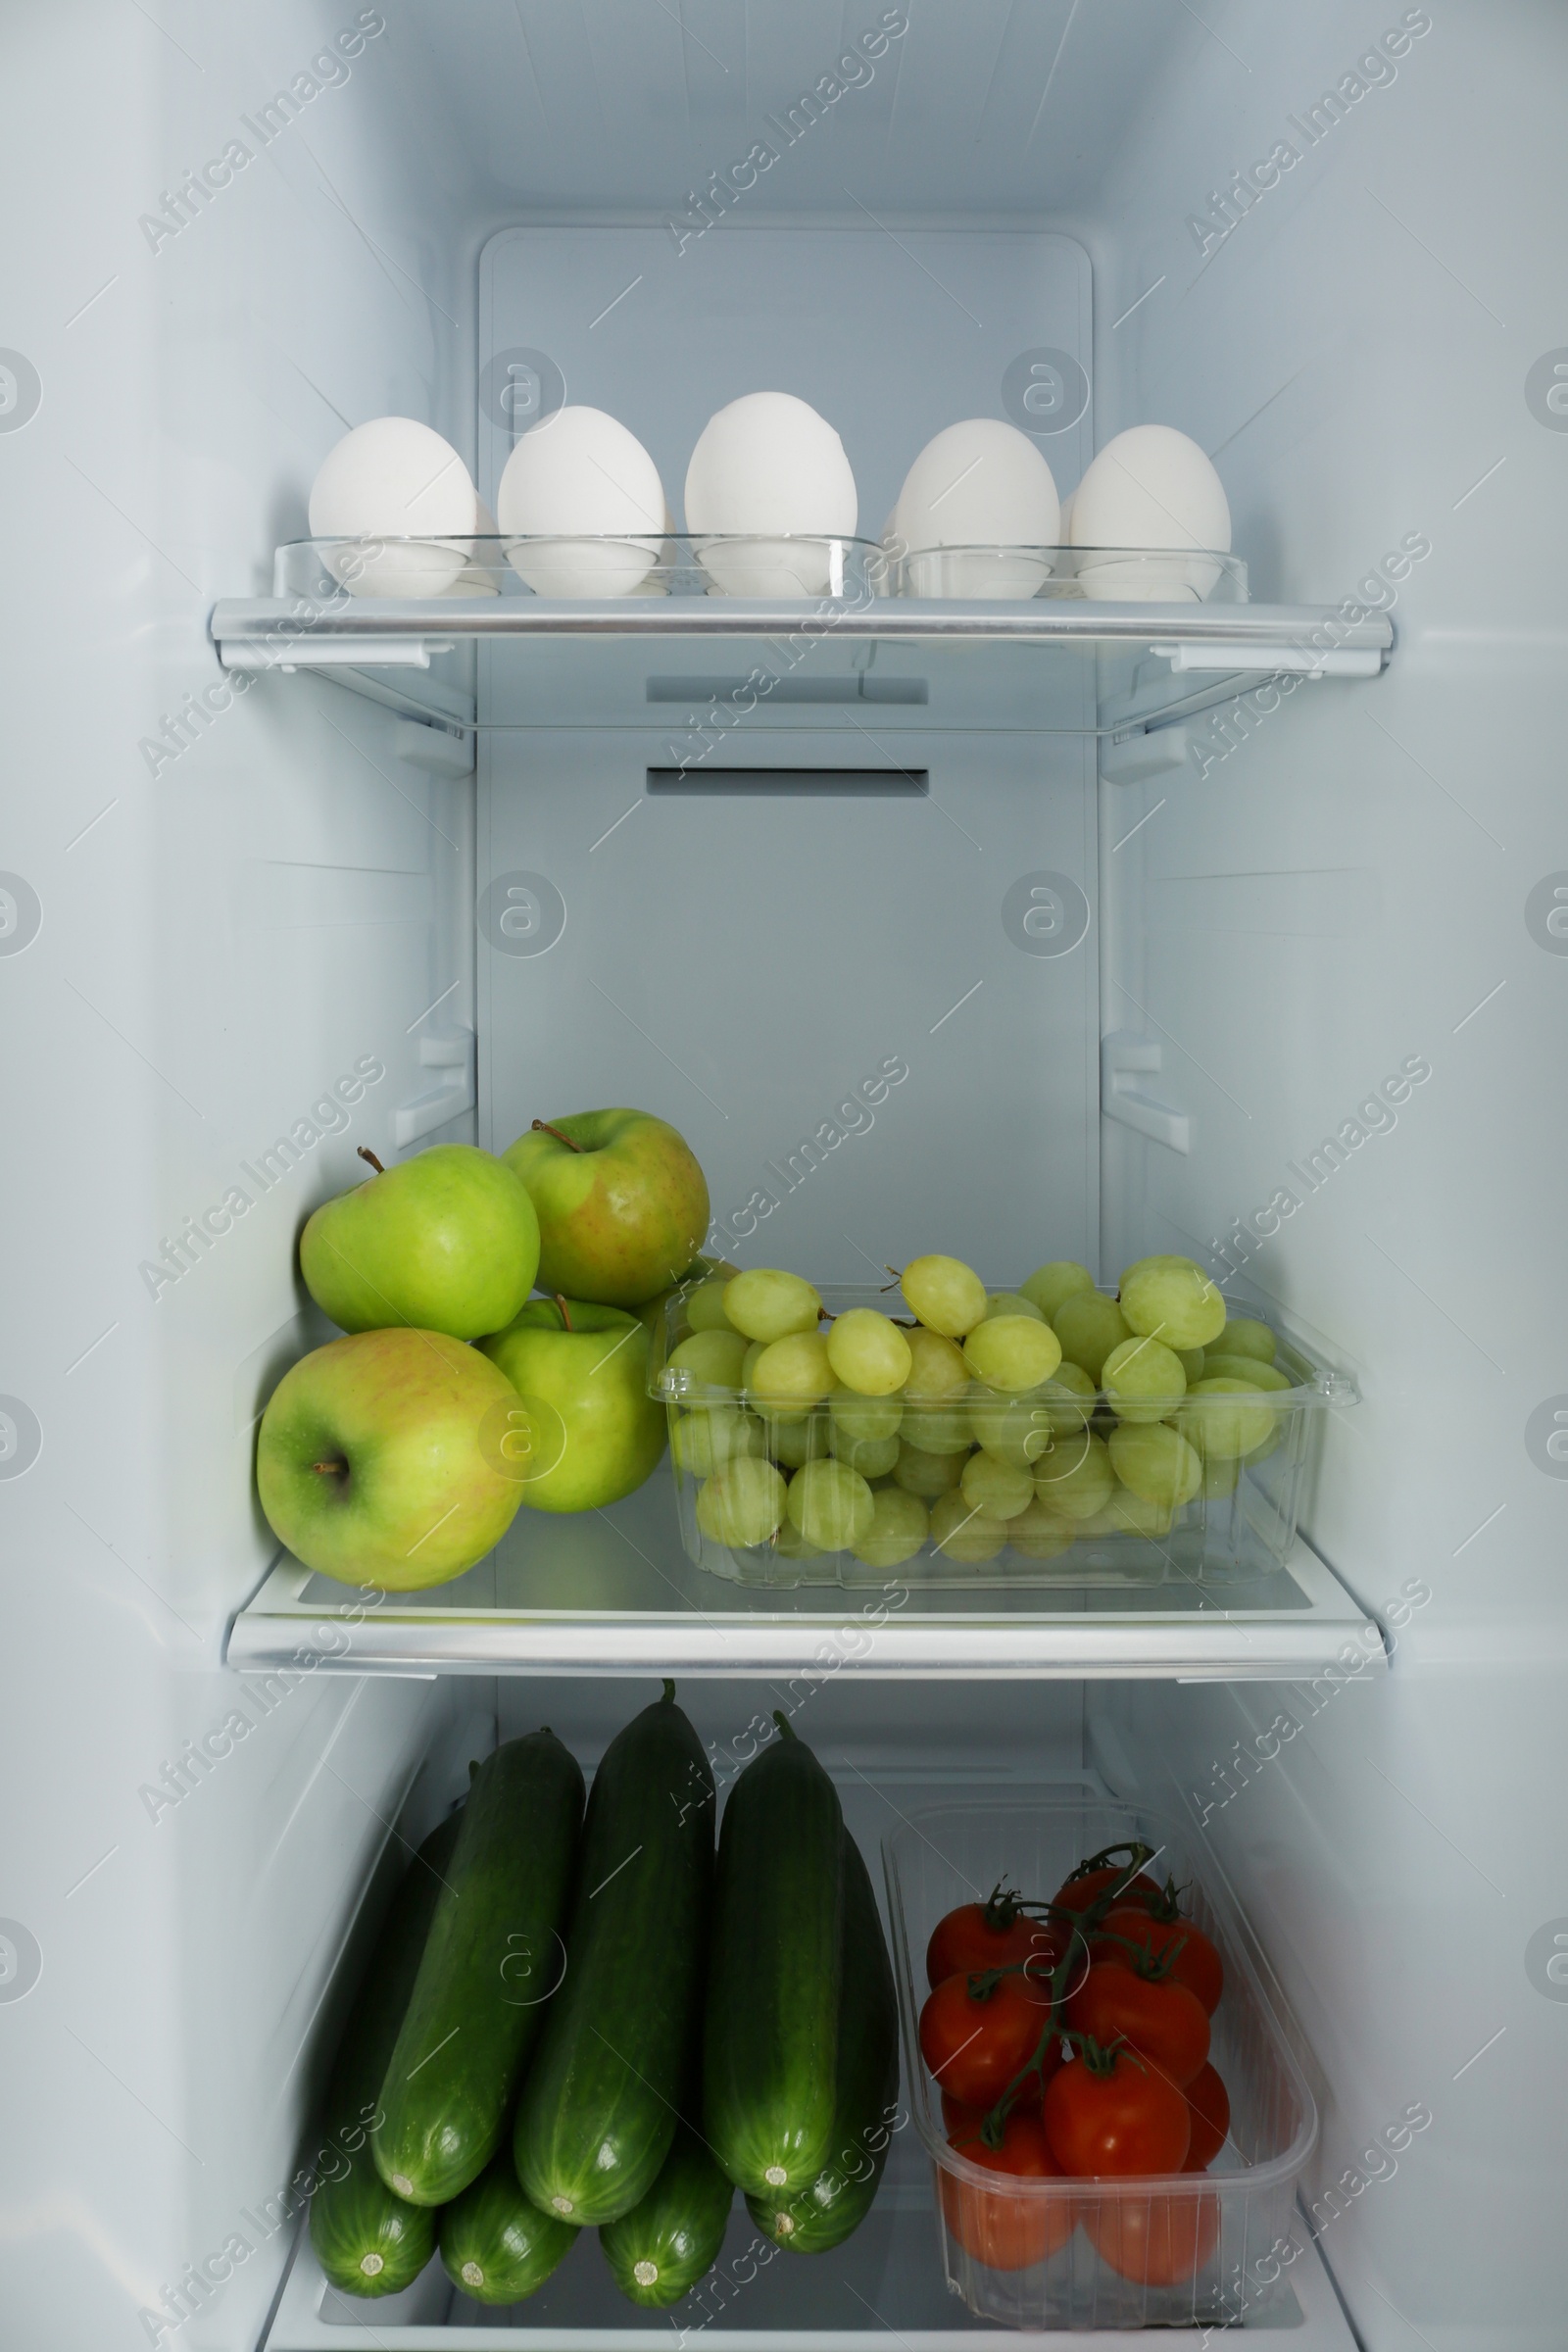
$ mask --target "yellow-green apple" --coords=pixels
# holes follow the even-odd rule
[[[585,1301],[636,1308],[683,1275],[701,1249],[710,1218],[709,1193],[700,1165],[676,1129],[639,1109],[613,1108],[538,1121],[502,1155],[530,1193],[540,1227],[539,1288]]]
[[[386,1171],[363,1146],[362,1153],[376,1171],[369,1179],[318,1208],[305,1226],[300,1245],[301,1268],[310,1294],[336,1324],[353,1334],[401,1324],[469,1341],[508,1324],[533,1288],[539,1260],[539,1230],[532,1200],[515,1173],[495,1156],[469,1145],[436,1146]]]
[[[257,1475],[262,1505],[274,1534],[308,1568],[343,1581],[402,1592],[436,1585],[463,1573],[489,1552],[511,1524],[523,1491],[509,1457],[508,1435],[518,1409],[515,1393],[495,1364],[446,1334],[408,1328],[390,1328],[339,1338],[305,1356],[284,1375],[267,1406],[260,1429]]]
[[[520,1490],[524,1505],[560,1513],[601,1507],[633,1492],[649,1475],[664,1451],[667,1408],[647,1395],[648,1330],[636,1315],[610,1305],[562,1298],[530,1301],[508,1328],[481,1343],[482,1351],[506,1376],[529,1414],[534,1458]]]

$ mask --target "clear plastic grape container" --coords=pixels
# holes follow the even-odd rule
[[[882,1841],[907,2088],[912,2119],[933,2165],[939,2251],[951,2288],[979,2319],[1030,2331],[1256,2324],[1280,2271],[1276,2242],[1290,2238],[1295,2191],[1318,2136],[1315,2103],[1291,2046],[1300,2035],[1276,2013],[1253,1966],[1239,1912],[1205,1851],[1200,1859],[1174,1824],[1085,1792],[1046,1788],[1035,1795],[926,1808],[908,1817]],[[1114,2181],[1005,2177],[977,2165],[951,2147],[937,2090],[920,2055],[917,2021],[928,1990],[925,1958],[931,1932],[948,1910],[983,1897],[1002,1881],[1047,1902],[1082,1859],[1133,1838],[1156,1849],[1151,1875],[1175,1879],[1185,1914],[1219,1947],[1225,1983],[1211,2025],[1210,2060],[1230,2094],[1229,2135],[1206,2172]]]
[[[1221,1339],[1169,1374],[1186,1385],[1164,1396],[1098,1385],[1065,1361],[1053,1378],[1022,1394],[1004,1394],[973,1380],[937,1400],[834,1393],[785,1409],[746,1386],[741,1365],[707,1360],[724,1351],[691,1348],[693,1283],[670,1293],[654,1327],[649,1390],[668,1405],[671,1460],[683,1547],[708,1572],[753,1587],[906,1587],[1036,1590],[1250,1584],[1285,1568],[1314,1468],[1322,1411],[1358,1401],[1354,1380],[1323,1361],[1280,1318],[1246,1311],[1248,1356],[1230,1354]],[[889,1295],[872,1288],[822,1288],[823,1330],[853,1308],[890,1309]]]

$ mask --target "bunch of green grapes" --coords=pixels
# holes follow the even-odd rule
[[[929,1545],[959,1565],[981,1565],[1007,1548],[1028,1560],[1059,1559],[1078,1537],[1163,1540],[1184,1508],[1230,1494],[1246,1462],[1259,1459],[1281,1441],[1280,1414],[1270,1393],[1290,1389],[1267,1325],[1228,1315],[1222,1295],[1197,1262],[1171,1254],[1141,1259],[1124,1270],[1114,1298],[1099,1291],[1088,1268],[1069,1260],[1045,1263],[1013,1291],[989,1294],[976,1271],[957,1258],[929,1254],[908,1261],[899,1278],[906,1317],[858,1305],[832,1318],[811,1283],[778,1268],[707,1277],[686,1296],[687,1334],[668,1359],[684,1394],[670,1443],[678,1469],[699,1481],[697,1523],[714,1542],[744,1548],[765,1544],[798,1561],[845,1552],[876,1570],[898,1566]]]

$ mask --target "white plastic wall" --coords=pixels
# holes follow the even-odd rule
[[[1563,970],[1539,885],[1563,864],[1556,732],[1564,635],[1560,553],[1568,459],[1543,358],[1564,342],[1555,249],[1568,184],[1558,120],[1568,67],[1568,20],[1552,6],[1292,9],[1231,4],[1188,24],[1171,77],[1138,115],[1115,203],[1093,227],[1102,433],[1155,416],[1195,434],[1220,465],[1256,595],[1392,607],[1398,648],[1381,683],[1253,699],[1230,728],[1195,721],[1184,770],[1111,793],[1119,834],[1164,801],[1135,838],[1136,993],[1163,1035],[1165,1095],[1194,1116],[1189,1159],[1118,1134],[1105,1219],[1125,1247],[1208,1251],[1215,1236],[1260,1291],[1314,1322],[1359,1373],[1366,1401],[1332,1426],[1308,1532],[1396,1643],[1390,1680],[1361,1690],[1166,1691],[1109,1700],[1104,1714],[1141,1785],[1164,1764],[1243,1886],[1322,2067],[1321,2244],[1368,2346],[1545,2347],[1561,2338],[1560,2299],[1543,2248],[1561,2206],[1568,2143],[1557,2100],[1566,2012],[1546,1968],[1568,1900],[1551,1797],[1562,1776],[1563,1474],[1546,1445],[1562,1387],[1559,1085]],[[1374,2153],[1412,2102],[1433,2118],[1402,2156]],[[1326,1137],[1344,1164],[1310,1166]]]

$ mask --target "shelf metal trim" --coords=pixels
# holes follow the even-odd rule
[[[919,1607],[867,1619],[876,1592],[847,1588],[819,1610],[783,1614],[765,1607],[709,1617],[688,1609],[593,1613],[443,1605],[440,1595],[393,1594],[372,1605],[348,1593],[340,1604],[306,1601],[310,1571],[282,1558],[230,1628],[224,1661],[236,1671],[416,1675],[437,1674],[752,1677],[788,1675],[946,1680],[1030,1679],[1313,1680],[1331,1670],[1347,1642],[1364,1659],[1356,1674],[1387,1670],[1382,1632],[1304,1544],[1297,1543],[1288,1570],[1307,1605],[1291,1610],[1226,1609],[1217,1586],[1212,1608],[1096,1613],[1094,1606],[1054,1614],[963,1616]],[[840,1630],[858,1635],[852,1654],[822,1654]]]
[[[1180,666],[1293,668],[1315,674],[1376,674],[1394,645],[1393,625],[1383,613],[1346,624],[1331,607],[1250,605],[1158,606],[1063,599],[985,602],[896,599],[787,601],[710,597],[564,602],[527,596],[410,601],[356,599],[304,619],[294,599],[224,599],[214,607],[210,631],[225,667],[309,667],[318,651],[323,662],[411,661],[410,646],[427,637],[434,648],[458,640],[557,637],[666,640],[809,635],[853,642],[978,642],[1174,650]],[[1190,659],[1193,649],[1210,653],[1206,665]],[[1332,647],[1313,644],[1314,637],[1331,631]]]

